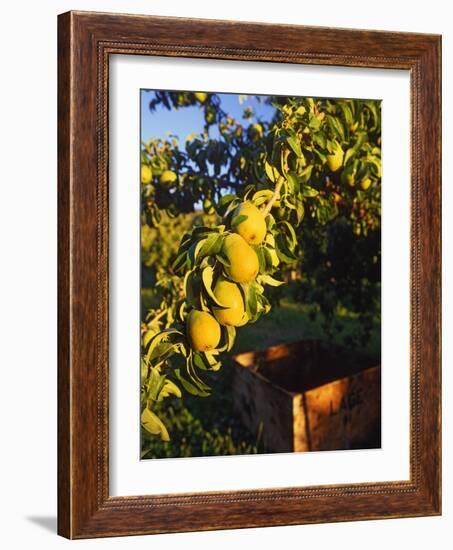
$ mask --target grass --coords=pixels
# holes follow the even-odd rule
[[[252,325],[247,325],[238,331],[237,338],[234,349],[234,353],[240,353],[248,351],[267,348],[272,345],[289,343],[305,339],[321,339],[326,337],[323,327],[323,317],[312,305],[297,303],[285,297],[276,308],[275,306],[268,315],[264,316],[256,323]],[[334,343],[343,344],[348,337],[353,336],[359,327],[357,317],[344,309],[339,309],[335,320],[342,329],[331,338]],[[376,321],[374,329],[365,348],[359,349],[379,358],[380,348],[380,341],[379,322]]]

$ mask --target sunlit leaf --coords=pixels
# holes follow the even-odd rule
[[[166,342],[170,336],[174,335],[183,336],[181,332],[173,328],[162,330],[162,331],[158,333],[151,339],[146,355],[146,360],[149,362],[151,358],[156,347],[163,342]]]
[[[228,306],[219,301],[214,294],[212,287],[214,278],[214,269],[210,266],[208,266],[203,269],[202,275],[202,279],[204,287],[208,295],[214,303],[218,306],[222,308],[227,308]]]
[[[261,281],[265,284],[275,287],[277,287],[282,285],[285,283],[282,281],[278,281],[268,274],[265,274],[261,276]]]
[[[163,423],[157,415],[148,408],[145,408],[141,416],[141,424],[144,429],[148,432],[153,435],[159,435],[162,441],[169,441],[170,437],[167,429]]]
[[[300,144],[296,137],[294,136],[290,136],[287,138],[287,142],[293,151],[298,157],[302,157],[303,156]]]

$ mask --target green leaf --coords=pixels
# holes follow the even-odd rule
[[[356,140],[353,146],[347,149],[344,158],[344,165],[346,165],[350,159],[354,157],[360,149],[364,143],[368,141],[368,136],[366,132],[357,132],[356,136]]]
[[[215,233],[217,234],[212,234],[204,241],[203,245],[199,251],[199,258],[203,258],[207,256],[213,256],[220,252],[223,244],[223,239],[222,235]]]
[[[217,228],[213,228],[204,226],[194,226],[192,230],[192,235],[200,237],[203,236],[203,237],[207,236],[211,233],[215,233],[218,231]]]
[[[290,250],[293,251],[297,244],[297,236],[295,231],[293,227],[289,222],[285,221],[281,221],[278,225],[282,229],[281,234],[284,234]]]
[[[338,118],[327,114],[326,118],[329,124],[329,125],[333,131],[342,143],[344,141],[345,137],[344,129],[342,124]]]
[[[162,441],[169,441],[170,437],[168,431],[163,423],[157,415],[148,408],[145,408],[141,416],[141,425],[146,431],[152,435],[159,435]]]
[[[300,143],[296,137],[297,136],[291,136],[287,137],[287,142],[288,144],[296,155],[298,157],[303,157],[302,151],[301,148]]]
[[[376,101],[368,100],[369,101],[364,101],[364,105],[366,105],[371,112],[374,120],[373,126],[369,130],[374,131],[377,127],[379,123],[379,116]]]
[[[219,207],[224,207],[231,203],[233,201],[237,199],[236,195],[230,194],[224,194],[220,199],[218,203]]]
[[[257,206],[259,206],[264,203],[268,201],[273,195],[273,191],[268,189],[264,189],[266,190],[262,190],[255,193],[252,198],[252,202]]]
[[[310,164],[301,171],[299,175],[299,181],[303,184],[305,184],[310,178],[314,167],[313,164]]]
[[[291,193],[293,194],[297,194],[299,190],[299,183],[298,178],[295,174],[291,173],[287,173],[287,179]]]
[[[251,283],[245,283],[240,285],[243,291],[244,295],[244,300],[246,311],[246,313],[249,318],[252,323],[257,312],[257,299],[255,290]]]
[[[263,255],[265,260],[265,264],[266,266],[264,271],[266,272],[272,270],[273,266],[272,257],[270,252],[268,248],[267,247],[263,247]]]
[[[327,156],[323,153],[317,149],[315,147],[314,152],[319,158],[324,165],[327,161]]]
[[[310,116],[309,127],[312,129],[316,131],[321,127],[321,121],[314,115],[312,115]]]
[[[226,308],[229,307],[219,301],[214,294],[212,288],[214,276],[214,269],[210,266],[208,266],[203,269],[202,274],[202,279],[204,287],[210,299],[218,306],[222,308]]]
[[[141,362],[141,370],[140,368],[141,376],[141,384],[143,384],[146,380],[148,372],[148,366],[142,357]]]
[[[310,185],[305,185],[302,190],[302,193],[304,197],[312,198],[318,196],[319,193],[318,190],[314,189],[315,188],[308,186]]]
[[[277,181],[280,176],[280,174],[276,168],[272,165],[265,161],[264,168],[265,166],[265,172],[270,181],[274,183]]]
[[[179,331],[173,328],[168,328],[156,334],[150,341],[146,356],[146,361],[149,362],[151,358],[156,347],[161,343],[165,341],[172,335],[178,335],[183,336],[182,332]]]
[[[275,279],[271,276],[267,274],[261,276],[261,282],[262,280],[263,284],[266,284],[270,286],[277,287],[283,285],[284,283],[283,281],[279,281]]]
[[[217,260],[223,265],[227,267],[231,267],[229,266],[231,265],[229,261],[223,254],[220,253],[216,255],[216,260]]]
[[[264,255],[263,247],[260,245],[252,245],[252,247],[255,251],[257,255],[259,263],[259,272],[262,273],[266,271],[266,263]]]
[[[215,351],[211,351],[209,352],[205,352],[204,355],[211,369],[211,370],[215,371],[219,370],[221,366],[221,362],[216,358],[217,353]]]
[[[193,352],[193,362],[196,367],[202,370],[209,370],[209,364],[206,363],[201,354],[197,352]]]
[[[184,291],[188,305],[192,307],[197,308],[199,304],[199,299],[201,288],[200,279],[196,271],[188,271],[185,276],[183,285]]]
[[[189,249],[188,253],[188,257],[190,261],[190,266],[192,267],[197,263],[197,259],[199,255],[201,249],[204,243],[206,242],[207,238],[202,238],[199,240],[194,242]]]
[[[234,217],[231,222],[231,227],[233,230],[240,224],[248,219],[248,216],[246,215],[241,214]]]
[[[166,378],[163,386],[158,396],[158,401],[161,401],[167,397],[171,395],[173,395],[178,398],[182,398],[182,394],[180,388],[172,381],[167,378]]]
[[[354,123],[352,111],[348,105],[345,101],[338,101],[338,105],[343,112],[344,117],[346,122],[349,126]]]
[[[275,248],[280,261],[289,264],[291,264],[298,260],[297,259],[288,247],[286,243],[286,239],[280,234],[277,234],[275,244]]]
[[[300,224],[304,217],[305,211],[304,205],[302,201],[300,200],[299,199],[296,203],[296,207],[297,223]]]
[[[193,358],[193,354],[191,354],[187,359],[186,363],[187,373],[189,376],[192,383],[200,390],[204,392],[210,392],[210,387],[206,384],[201,379],[197,374],[194,363]]]
[[[152,354],[147,354],[146,358],[149,362],[158,360],[160,362],[172,355],[174,348],[174,344],[170,343],[161,343],[153,347]]]
[[[326,147],[327,142],[325,134],[322,132],[312,133],[312,138],[315,144],[322,148],[323,149],[327,148]]]
[[[232,347],[234,346],[236,335],[236,330],[234,326],[226,326],[227,336],[228,334],[227,343],[227,352],[231,351]]]
[[[186,268],[188,264],[187,260],[188,260],[186,251],[183,251],[182,253],[177,256],[172,265],[172,268],[175,272],[182,271],[185,266]]]
[[[151,400],[155,401],[164,384],[165,380],[165,376],[161,374],[160,369],[155,367],[149,369],[149,375],[148,379],[145,384],[147,392],[146,397]]]
[[[176,377],[187,392],[193,395],[202,397],[206,397],[210,395],[210,393],[202,390],[190,382],[185,379],[182,375],[180,371],[180,369],[175,369],[174,373]]]

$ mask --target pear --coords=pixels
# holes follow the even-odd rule
[[[216,348],[220,342],[221,332],[220,326],[216,319],[208,312],[193,309],[189,314],[187,318],[187,334],[193,349],[197,351],[205,352]]]
[[[177,176],[176,173],[170,170],[166,170],[161,173],[160,180],[159,180],[162,185],[167,185],[169,186],[173,184],[177,180]]]
[[[147,164],[142,163],[141,168],[141,183],[145,185],[149,184],[152,180],[152,167]]]
[[[265,238],[267,230],[265,218],[259,209],[250,201],[246,201],[239,205],[233,212],[232,219],[238,216],[246,216],[246,218],[234,227],[234,231],[243,237],[248,244],[261,244]]]
[[[221,278],[216,284],[214,288],[214,295],[220,303],[229,307],[225,308],[214,308],[213,311],[215,317],[220,324],[226,326],[242,326],[247,322],[247,318],[245,311],[243,298],[240,290],[236,284]]]
[[[334,143],[334,152],[327,156],[327,162],[329,169],[333,172],[337,171],[343,164],[344,153],[341,147],[338,143]]]
[[[370,186],[372,182],[370,178],[364,178],[360,183],[362,190],[366,191]]]
[[[259,261],[256,253],[239,234],[232,233],[225,238],[222,249],[230,265],[226,267],[227,273],[232,280],[237,283],[245,283],[250,282],[256,278],[259,270]]]
[[[208,95],[206,92],[196,92],[195,91],[194,96],[199,102],[203,104],[206,100]]]

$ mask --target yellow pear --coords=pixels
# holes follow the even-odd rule
[[[260,210],[250,201],[246,201],[239,205],[233,212],[232,219],[238,216],[244,216],[248,217],[234,227],[234,231],[243,237],[248,244],[261,244],[265,238],[267,230],[265,218]]]
[[[220,308],[214,308],[213,311],[215,317],[220,324],[226,326],[243,326],[247,321],[247,317],[245,314],[244,301],[240,290],[236,284],[226,280],[220,279],[216,284],[214,288],[214,295],[220,303],[228,307],[224,309]]]
[[[256,253],[240,235],[234,233],[228,235],[224,241],[222,249],[230,264],[226,269],[229,276],[235,283],[246,283],[255,279],[259,270],[259,261]]]
[[[192,310],[189,314],[187,320],[187,332],[192,348],[196,351],[200,351],[205,352],[216,348],[220,342],[221,332],[220,326],[216,319],[210,314],[208,312],[196,310]]]
[[[203,103],[206,101],[208,94],[205,92],[195,92],[194,95],[197,100],[201,103]]]
[[[360,183],[362,190],[366,191],[370,186],[372,182],[370,178],[364,178]]]
[[[171,185],[177,180],[177,176],[176,173],[170,170],[167,170],[163,171],[160,177],[160,183],[163,185]]]
[[[334,172],[338,170],[342,165],[343,163],[344,153],[340,145],[337,143],[335,146],[335,150],[333,154],[327,155],[327,163],[331,171]]]
[[[143,163],[141,166],[141,183],[145,185],[150,183],[152,180],[152,170],[151,166],[148,165]]]

